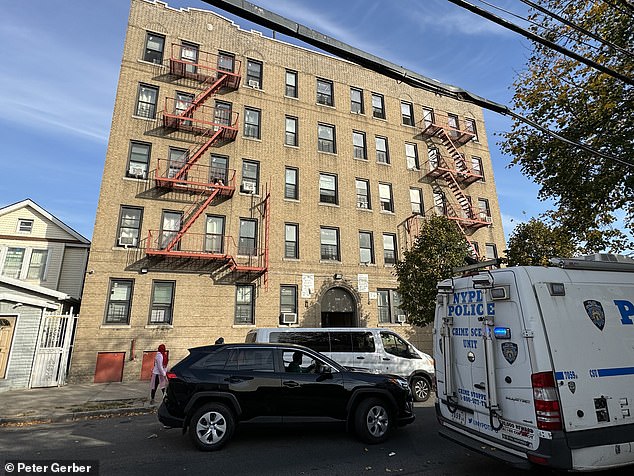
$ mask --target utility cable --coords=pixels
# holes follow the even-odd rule
[[[559,52],[606,74],[622,81],[630,85],[634,85],[634,79],[617,72],[592,60],[590,60],[572,51],[516,25],[504,19],[463,0],[447,0],[455,4],[489,20],[526,37],[542,45]]]

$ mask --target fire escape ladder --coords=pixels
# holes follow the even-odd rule
[[[185,220],[177,234],[174,237],[167,245],[165,249],[168,252],[172,250],[191,226],[204,211],[218,194],[220,190],[219,188],[214,188],[211,194],[201,203],[197,202],[188,210]]]
[[[476,248],[472,241],[470,239],[466,231],[459,221],[456,221],[456,223],[463,235],[469,245],[472,257],[479,260],[479,256]]]
[[[470,174],[471,171],[462,154],[458,151],[457,147],[451,139],[447,131],[443,128],[438,128],[437,134],[443,144],[450,154],[454,161],[457,171],[466,174]]]
[[[449,188],[454,196],[458,202],[464,214],[464,217],[468,219],[473,219],[473,211],[471,205],[469,201],[462,191],[460,187],[453,174],[446,172],[442,175],[447,183]]]
[[[229,76],[227,73],[223,74],[213,83],[195,98],[187,108],[183,111],[182,116],[187,117],[193,117],[193,114],[199,106],[200,106],[213,94],[219,90],[224,86]]]
[[[207,141],[203,144],[191,155],[186,163],[181,168],[173,178],[177,180],[181,180],[187,173],[190,169],[207,150],[217,141],[218,141],[223,132],[223,128],[219,127]]]

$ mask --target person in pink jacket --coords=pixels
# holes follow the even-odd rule
[[[155,404],[155,396],[157,388],[160,388],[164,396],[165,393],[165,388],[167,383],[166,372],[167,371],[168,355],[164,344],[160,344],[157,352],[155,356],[151,379],[151,399],[150,404]]]

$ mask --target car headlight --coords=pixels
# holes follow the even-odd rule
[[[407,381],[405,379],[394,377],[395,378],[390,378],[390,381],[396,385],[406,390],[409,389],[409,385]]]

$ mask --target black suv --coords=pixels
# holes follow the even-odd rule
[[[343,367],[330,359],[305,347],[291,344],[223,344],[189,349],[190,354],[172,368],[167,374],[169,382],[165,398],[158,411],[158,418],[165,426],[182,428],[184,433],[188,428],[191,439],[199,449],[209,451],[219,449],[229,441],[239,421],[292,422],[320,419],[345,421],[349,429],[353,429],[361,440],[368,443],[385,442],[392,428],[414,422],[412,395],[406,380],[398,376],[374,374]]]

